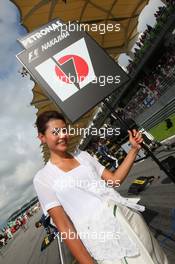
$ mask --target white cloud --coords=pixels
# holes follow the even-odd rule
[[[138,21],[138,25],[137,29],[140,33],[144,31],[147,27],[146,25],[148,24],[149,25],[154,26],[156,19],[154,15],[159,6],[164,6],[164,5],[161,0],[150,0],[148,4],[145,7],[140,14]],[[128,61],[129,57],[125,54],[119,55],[118,62],[121,67],[125,67],[128,65]],[[132,52],[135,47],[139,48],[134,44],[132,48]]]
[[[16,39],[23,30],[19,28],[17,18],[19,15],[15,6],[10,2],[6,0],[1,0],[0,7],[0,35],[2,36],[0,40],[0,82],[1,96],[0,113],[1,117],[0,136],[0,143],[1,147],[0,156],[0,184],[1,188],[0,197],[0,224],[16,210],[26,202],[33,198],[36,194],[33,187],[32,178],[37,171],[43,164],[38,140],[36,140],[37,135],[34,127],[36,108],[29,106],[32,99],[32,90],[33,84],[28,78],[22,78],[18,71],[21,67],[14,56],[20,51],[20,47],[17,43]]]
[[[138,32],[143,32],[146,28],[146,24],[148,24],[152,26],[155,24],[156,20],[155,15],[154,17],[154,13],[158,10],[158,7],[163,6],[164,6],[163,2],[160,0],[150,0],[148,5],[146,6],[145,7],[142,11],[139,17],[138,30]]]
[[[0,64],[0,72],[10,72],[15,65],[15,55],[14,51],[17,50],[16,40],[19,35],[19,33],[17,25],[17,10],[15,6],[10,2],[6,0],[1,0],[0,5],[0,37],[1,35],[0,44],[0,54],[1,62],[4,62]]]
[[[1,190],[1,197],[0,210],[2,215],[1,218],[5,219],[17,208],[11,207],[11,203],[21,206],[28,199],[34,197],[34,191],[32,188],[30,193],[24,194],[24,186],[27,190],[32,183],[32,179],[37,170],[42,164],[39,143],[36,139],[37,135],[33,125],[35,121],[35,114],[36,110],[29,105],[32,98],[31,90],[33,85],[32,82],[22,79],[16,71],[7,76],[7,78],[1,81],[1,87],[5,87],[2,93],[2,104],[0,105],[1,119],[1,135],[0,142],[1,146],[0,159],[0,184],[4,186]],[[7,214],[5,214],[3,210],[5,203]],[[8,206],[10,210],[7,210]]]

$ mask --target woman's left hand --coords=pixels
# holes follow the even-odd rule
[[[131,143],[131,147],[137,150],[140,150],[141,149],[141,145],[140,145],[143,141],[142,135],[141,132],[140,132],[135,129],[133,129],[132,132],[129,130],[128,129],[129,137],[129,142]]]

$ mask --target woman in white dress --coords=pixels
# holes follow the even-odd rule
[[[95,263],[102,264],[168,264],[166,256],[151,233],[148,227],[144,221],[139,211],[143,211],[145,208],[137,203],[123,197],[115,190],[124,180],[127,176],[141,147],[140,144],[143,140],[141,134],[135,130],[128,131],[131,148],[123,162],[113,173],[109,171],[87,152],[78,150],[74,153],[67,153],[69,137],[65,120],[61,114],[55,111],[47,111],[38,116],[36,123],[38,131],[38,136],[42,144],[47,144],[50,152],[50,159],[44,167],[34,177],[34,184],[43,212],[50,215],[62,238],[79,264],[91,264]]]

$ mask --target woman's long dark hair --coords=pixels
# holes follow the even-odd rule
[[[60,120],[64,121],[66,124],[66,121],[63,115],[60,113],[56,111],[47,111],[42,113],[37,117],[36,122],[37,123],[35,123],[38,130],[38,133],[40,133],[44,134],[47,128],[47,123],[51,120],[57,119]]]

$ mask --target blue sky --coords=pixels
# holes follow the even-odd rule
[[[19,12],[15,5],[8,0],[1,0],[0,3],[0,78],[1,100],[0,109],[1,116],[0,139],[1,150],[0,155],[0,184],[1,188],[0,197],[0,225],[16,210],[20,208],[24,203],[28,201],[36,195],[32,183],[32,179],[37,171],[43,164],[38,140],[36,130],[34,127],[36,109],[30,105],[32,98],[32,88],[34,83],[27,78],[22,78],[19,72],[21,70],[21,66],[15,56],[18,52],[22,50],[16,40],[20,35],[24,35],[26,33],[24,28],[20,24]],[[150,23],[152,26],[155,22],[153,14],[158,6],[162,5],[161,0],[151,0],[149,6],[144,9],[139,19],[139,32],[142,32],[145,28],[146,24]],[[120,65],[125,65],[127,61],[127,57],[122,54],[120,61]]]

